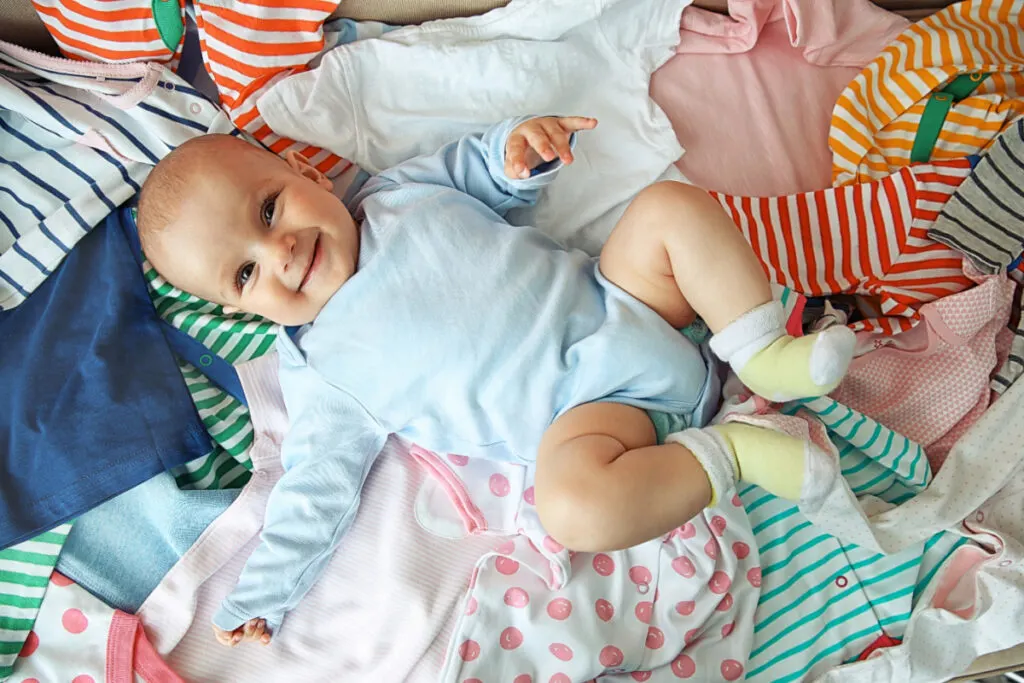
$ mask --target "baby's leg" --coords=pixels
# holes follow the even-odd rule
[[[547,533],[572,550],[593,552],[624,548],[655,538],[683,524],[710,504],[712,489],[703,467],[688,449],[678,444],[656,445],[654,426],[644,410],[616,403],[591,403],[574,408],[555,421],[546,432],[539,447],[535,477],[535,495],[538,514]]]
[[[689,429],[669,437],[670,442],[657,446],[654,426],[645,411],[621,404],[604,402],[581,405],[561,416],[546,432],[539,447],[535,477],[535,501],[541,522],[548,533],[569,549],[592,552],[625,548],[653,539],[687,522],[731,488],[740,475],[780,495],[798,498],[802,481],[805,443],[778,432],[742,424],[729,424],[703,429]]]
[[[677,328],[691,322],[695,313],[701,316],[715,335],[710,346],[754,392],[775,401],[822,395],[831,391],[842,378],[852,357],[854,337],[844,326],[796,339],[786,334],[782,306],[772,300],[769,283],[755,254],[720,205],[701,189],[672,181],[651,185],[637,196],[613,231],[601,254],[600,267],[605,277],[651,307]]]

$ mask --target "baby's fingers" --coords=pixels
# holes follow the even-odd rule
[[[570,116],[572,117],[561,117],[557,119],[558,124],[565,130],[571,133],[581,130],[589,130],[595,128],[598,124],[597,119],[589,117]]]
[[[505,175],[510,178],[522,178],[525,173],[528,177],[529,171],[526,164],[527,139],[520,133],[514,132],[509,138],[506,144]]]
[[[570,141],[571,133],[565,130],[557,119],[545,119],[542,124],[562,163],[567,165],[572,163],[574,159],[571,150]]]
[[[534,127],[524,127],[524,133],[531,147],[543,161],[548,162],[553,160],[559,155],[551,139],[547,130],[541,124]]]

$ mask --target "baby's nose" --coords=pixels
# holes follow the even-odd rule
[[[283,271],[287,271],[293,260],[296,241],[295,236],[288,234],[283,234],[278,241],[277,249],[279,258],[279,263]]]

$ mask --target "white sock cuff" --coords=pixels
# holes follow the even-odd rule
[[[745,313],[712,337],[709,343],[711,349],[722,361],[729,363],[737,373],[749,359],[786,333],[785,329],[786,323],[784,311],[780,302],[774,300],[757,307]]]
[[[712,491],[711,505],[715,505],[722,500],[722,496],[735,486],[738,476],[730,449],[724,439],[711,428],[691,428],[665,437],[665,443],[677,443],[688,449],[695,457],[708,476]]]

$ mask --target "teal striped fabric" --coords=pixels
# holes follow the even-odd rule
[[[952,552],[967,540],[952,533],[940,533],[923,543],[894,555],[881,555],[843,542],[811,525],[794,504],[775,497],[754,485],[743,486],[739,494],[750,518],[761,556],[762,590],[756,615],[754,642],[747,668],[747,680],[786,683],[816,676],[841,663],[853,660],[881,635],[902,638],[916,600]],[[826,397],[789,403],[782,411],[788,414],[804,413],[826,425],[830,438],[839,450],[841,471],[857,495],[870,494],[889,502],[904,502],[924,489],[931,480],[931,471],[922,447],[844,405]]]

